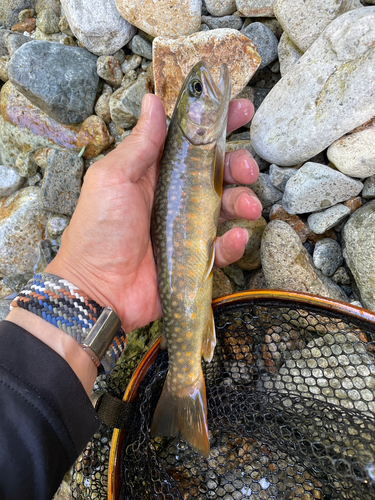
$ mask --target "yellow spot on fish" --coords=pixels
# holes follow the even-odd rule
[[[193,362],[195,361],[191,360],[190,359],[189,364],[193,365],[195,363]],[[181,360],[182,362],[182,359]]]
[[[178,351],[176,354],[177,356],[181,356],[181,352]]]
[[[194,277],[195,274],[194,271],[189,271],[188,274],[188,276],[193,277]]]
[[[179,332],[180,330],[180,328],[179,327],[175,327],[174,331],[175,329],[175,332]]]
[[[182,359],[181,357],[179,360],[180,363],[183,363],[184,361],[183,357]]]
[[[179,300],[182,300],[182,294],[178,294],[177,297]],[[183,324],[182,326],[184,326]]]
[[[199,202],[199,199],[197,198],[191,198],[191,202],[195,203]]]
[[[185,323],[186,322],[182,323],[182,327],[184,327],[184,328],[188,325]]]
[[[195,261],[195,257],[194,256],[190,256],[192,257],[188,257],[190,258],[188,259],[190,262],[194,262]]]
[[[179,247],[179,243],[177,242],[175,242],[174,245],[175,247]]]
[[[182,276],[182,273],[180,272],[179,271],[178,276]]]
[[[191,355],[191,352],[186,352],[186,355],[187,357]]]
[[[177,320],[180,316],[180,314],[179,313],[175,313],[174,316]]]
[[[194,378],[195,374],[192,372],[190,372],[188,376],[191,378]]]
[[[183,339],[181,337],[177,339],[178,342],[182,342]]]
[[[185,367],[181,369],[183,370],[181,371],[186,372],[187,370],[187,368]]]
[[[196,318],[196,314],[194,313],[191,314],[191,319],[195,319]]]
[[[182,374],[178,374],[178,378],[182,379],[180,378],[182,378]]]
[[[190,220],[191,219],[195,218],[195,214],[191,213],[188,213],[187,216]]]
[[[184,281],[180,281],[179,284],[180,286],[184,286]]]
[[[188,293],[190,294],[188,295],[190,299],[193,299],[195,297],[195,293],[191,292],[192,293]]]
[[[202,233],[203,235],[203,231],[199,229],[198,231],[197,229],[197,234],[201,235]]]
[[[186,338],[191,338],[192,334],[191,332],[187,332],[186,334]]]
[[[184,349],[186,349],[187,345],[186,347],[186,344],[183,344],[182,347]]]
[[[179,303],[176,301],[172,301],[172,305],[175,306]],[[175,331],[178,331],[178,329],[175,329]]]
[[[187,247],[191,247],[192,245],[192,241],[191,240],[187,240],[186,242],[185,240],[185,246]]]
[[[183,265],[179,265],[178,268],[179,270],[183,270],[184,266]]]

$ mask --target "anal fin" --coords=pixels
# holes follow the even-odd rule
[[[202,345],[202,355],[206,362],[211,362],[216,344],[216,335],[215,326],[212,308],[210,308],[210,312],[206,329],[205,334],[203,338]]]

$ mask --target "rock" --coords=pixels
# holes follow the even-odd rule
[[[221,63],[227,64],[232,84],[231,98],[235,97],[245,86],[255,72],[260,63],[260,58],[253,43],[246,37],[236,30],[225,29],[200,32],[190,36],[176,39],[157,37],[153,43],[155,87],[155,92],[163,101],[167,116],[171,116],[181,87],[185,78],[193,66],[201,60],[206,60],[209,69],[215,81],[219,80]]]
[[[45,172],[42,185],[42,207],[47,211],[71,216],[73,213],[79,198],[83,171],[83,159],[78,157],[77,154],[52,148],[48,148],[38,152],[35,159],[39,166],[45,165]]]
[[[9,78],[8,75],[8,66],[10,58],[9,56],[4,56],[0,57],[0,78],[3,82],[7,82]]]
[[[74,36],[73,32],[71,30],[68,22],[65,16],[62,16],[59,21],[59,27],[60,31],[68,36]]]
[[[206,6],[207,10],[211,15],[219,17],[221,16],[225,16],[233,14],[236,10],[236,5],[235,0],[206,0]]]
[[[299,214],[317,211],[347,200],[361,192],[363,185],[360,181],[355,180],[325,165],[309,162],[304,164],[292,178],[286,183],[282,204],[286,211],[291,214]]]
[[[273,7],[275,16],[278,20],[284,30],[292,41],[302,52],[306,51],[319,36],[322,32],[334,19],[348,11],[362,7],[360,0],[342,0],[338,2],[337,0],[275,0]]]
[[[120,49],[113,54],[113,55],[118,61],[120,65],[125,61],[126,57],[125,53],[123,49]]]
[[[10,305],[12,301],[10,300],[6,300],[2,299],[1,301],[0,299],[0,321],[1,321],[5,320],[8,315],[10,311]]]
[[[34,176],[37,172],[39,166],[35,163],[34,156],[34,152],[29,152],[25,154],[20,153],[16,160],[15,166],[18,172],[21,177],[27,177],[29,178]]]
[[[328,158],[335,166],[338,170],[347,175],[355,177],[368,177],[375,174],[375,153],[374,149],[375,137],[375,128],[373,124],[370,127],[361,131],[344,136],[336,141],[328,148],[327,153]]]
[[[28,18],[12,26],[11,30],[14,31],[18,32],[22,34],[26,31],[30,33],[34,31],[36,26],[36,19],[34,18]]]
[[[360,196],[349,199],[342,204],[350,209],[350,213],[354,213],[356,210],[362,206],[362,201]]]
[[[246,86],[237,96],[236,99],[244,98],[249,99],[253,103],[254,107],[254,111],[255,113],[263,101],[270,91],[269,89]],[[251,120],[243,126],[250,129]],[[246,138],[248,141],[248,136]],[[267,164],[268,166],[268,161]]]
[[[345,268],[346,267],[339,267],[336,271],[331,277],[334,282],[338,284],[349,286],[350,286],[351,282],[350,278]]]
[[[40,14],[43,10],[47,9],[51,9],[55,11],[60,17],[61,13],[61,9],[60,0],[38,0],[35,6],[35,13]]]
[[[314,250],[313,257],[313,261],[315,266],[322,271],[324,275],[328,276],[332,276],[335,271],[341,266],[343,262],[343,258],[341,248],[337,241],[328,238],[324,238],[316,243]]]
[[[280,220],[287,223],[297,233],[300,238],[302,243],[305,243],[307,239],[311,236],[311,232],[308,226],[296,215],[292,215],[286,212],[283,207],[279,204],[272,205],[269,215],[269,220]]]
[[[98,116],[92,115],[86,119],[83,123],[77,138],[77,149],[85,148],[83,155],[85,159],[91,159],[99,155],[103,151],[107,149],[114,142],[114,138],[109,134],[104,120]]]
[[[103,2],[100,0],[90,0],[90,2],[83,0],[60,0],[70,27],[76,38],[91,52],[97,55],[111,55],[128,43],[136,32],[136,29],[124,19],[120,15],[116,8],[114,0],[110,0]]]
[[[98,76],[104,79],[107,83],[116,87],[120,86],[123,76],[122,70],[118,61],[114,56],[100,56],[97,60],[97,72]]]
[[[237,8],[243,16],[248,17],[263,17],[261,16],[269,17],[273,17],[273,8],[274,0],[236,0],[236,4]]]
[[[244,255],[235,263],[240,269],[247,270],[257,269],[261,265],[260,258],[260,245],[263,232],[267,224],[264,218],[262,217],[255,221],[250,221],[243,219],[235,219],[219,224],[217,235],[221,236],[232,228],[238,227],[247,229],[249,237],[249,239],[246,245]]]
[[[22,35],[22,34],[14,32],[10,32],[5,34],[4,35],[4,39],[9,55],[12,57],[15,52],[23,45],[33,40],[30,37]]]
[[[77,137],[81,125],[63,125],[54,120],[35,106],[14,87],[10,82],[6,82],[1,90],[0,140],[0,148],[4,165],[15,165],[17,158],[20,152],[26,154],[31,151],[50,146],[55,146],[76,150]]]
[[[112,92],[113,94],[111,87],[107,85],[103,86],[103,90],[102,94],[99,98],[95,106],[95,113],[99,116],[104,120],[104,122],[108,124],[111,120],[109,103]]]
[[[347,12],[333,21],[301,58],[276,85],[263,102],[253,119],[251,129],[251,135],[253,146],[259,154],[268,161],[283,166],[291,166],[307,160],[322,151],[336,140],[371,118],[375,115],[375,101],[373,97],[375,90],[375,32],[373,28],[375,20],[375,7],[366,7]]]
[[[243,24],[241,17],[234,15],[229,15],[221,17],[201,16],[201,22],[208,26],[211,29],[217,29],[228,28],[233,29],[240,30]]]
[[[6,28],[11,28],[15,24],[16,24],[18,20],[18,16],[19,12],[25,9],[30,8],[34,8],[35,4],[35,0],[2,0],[0,6],[0,18],[4,23]]]
[[[47,215],[42,209],[40,197],[40,189],[36,187],[27,187],[0,201],[0,274],[4,276],[26,273],[32,273],[38,258],[38,243],[43,237],[47,220]]]
[[[234,287],[231,281],[225,274],[221,269],[213,269],[213,285],[212,298],[215,299],[224,296],[232,294],[234,291]]]
[[[343,254],[345,261],[351,272],[360,293],[361,301],[365,308],[375,311],[375,291],[374,287],[375,277],[375,268],[374,264],[375,248],[375,201],[370,201],[356,211],[349,219],[342,231],[342,238]]]
[[[59,17],[57,13],[52,9],[46,9],[41,11],[37,19],[36,24],[39,29],[44,33],[49,34],[57,33],[60,31],[59,26]]]
[[[260,170],[264,170],[268,168],[269,164],[262,159],[256,152],[252,146],[251,141],[247,140],[237,140],[235,141],[230,141],[226,143],[226,152],[231,152],[240,149],[245,149],[250,152],[254,159],[257,163]]]
[[[284,191],[286,184],[290,178],[298,172],[298,170],[294,168],[281,168],[274,164],[272,164],[269,169],[269,173],[270,179],[272,183],[275,187],[281,191]]]
[[[12,58],[8,67],[9,79],[30,101],[56,120],[68,124],[81,122],[93,113],[93,107],[99,79],[96,70],[96,57],[84,49],[77,47],[68,47],[58,44],[41,41],[33,41],[22,46]],[[37,80],[35,74],[39,75]]]
[[[24,183],[25,179],[18,174],[17,170],[11,167],[0,165],[0,197],[6,197],[11,195],[20,189]]]
[[[203,31],[208,31],[211,29],[205,24],[201,24],[201,25],[198,31],[200,32]]]
[[[276,37],[279,40],[283,33],[283,29],[280,24],[278,20],[275,18],[261,17],[257,17],[255,21],[260,22],[270,29]]]
[[[303,53],[298,48],[292,41],[284,31],[280,39],[278,46],[278,58],[280,66],[280,72],[282,77],[296,64],[301,57]]]
[[[138,55],[134,54],[130,56],[126,56],[125,61],[121,64],[121,68],[124,74],[125,74],[131,70],[134,70],[140,66],[142,62],[142,57]]]
[[[33,9],[25,9],[18,13],[18,19],[20,22],[33,18],[33,17],[35,14],[35,10]]]
[[[339,286],[337,285],[314,266],[311,256],[304,247],[300,239],[293,229],[287,223],[277,220],[273,220],[267,226],[263,234],[261,248],[261,258],[263,271],[269,288],[311,293],[319,296],[332,298],[339,300],[347,300],[346,296]]]
[[[363,190],[361,194],[363,199],[370,199],[375,198],[375,176],[373,175],[374,176],[369,177],[365,180]]]
[[[257,182],[250,186],[261,202],[264,209],[273,205],[283,197],[283,193],[275,187],[272,183],[269,175],[264,173],[260,173]]]
[[[129,44],[129,46],[134,54],[138,55],[145,58],[149,60],[152,60],[152,45],[149,41],[142,37],[138,35],[135,35]]]
[[[307,221],[310,228],[315,234],[322,234],[329,229],[333,228],[345,219],[350,213],[350,209],[346,206],[342,204],[337,204],[328,209],[321,212],[314,213],[309,216]]]
[[[145,76],[140,75],[137,80],[129,85],[128,87],[119,89],[112,94],[109,104],[111,117],[115,125],[125,128],[133,127],[137,122],[140,116],[143,96],[150,91],[150,82]]]
[[[60,33],[47,34],[42,31],[37,27],[34,34],[34,39],[37,40],[51,42],[59,43],[63,45],[68,45],[75,46],[74,40],[64,34],[59,32]]]
[[[261,63],[259,68],[262,68],[273,62],[278,56],[278,41],[276,37],[270,29],[263,24],[258,22],[254,22],[241,31],[246,36],[256,44],[258,54],[261,56]]]
[[[222,269],[223,271],[237,286],[239,290],[241,290],[245,288],[245,279],[243,270],[238,267],[237,265],[233,264],[223,267]]]
[[[6,41],[6,36],[11,33],[13,33],[9,30],[5,29],[0,29],[0,57],[7,56],[9,56],[8,49],[7,49],[5,41]]]
[[[257,269],[249,272],[246,287],[250,290],[268,289],[269,288],[265,278],[264,273],[262,267]]]
[[[200,25],[201,11],[201,0],[180,0],[178,3],[173,0],[166,0],[157,3],[150,0],[116,0],[116,5],[118,10],[122,17],[130,23],[154,37],[159,36],[168,36],[175,37],[183,35],[188,35],[197,31]]]
[[[70,220],[70,218],[66,216],[62,215],[51,214],[49,218],[47,224],[47,236],[50,238],[54,239],[61,235],[69,224]]]

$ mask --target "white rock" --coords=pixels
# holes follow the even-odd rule
[[[128,43],[136,32],[136,28],[126,21],[119,13],[116,8],[115,0],[61,0],[62,6],[70,27],[76,38],[91,52],[97,55],[111,55]]]
[[[356,196],[360,193],[363,188],[363,184],[359,181],[353,179],[325,165],[309,162],[300,168],[296,174],[290,178],[286,185],[282,202],[284,209],[290,214],[300,214],[317,211],[332,206]]]
[[[285,32],[282,33],[278,46],[278,56],[280,67],[280,72],[283,77],[296,63],[301,57],[303,53],[299,50]]]
[[[271,163],[275,163],[280,166],[292,166],[309,159],[326,148],[336,140],[375,116],[375,38],[375,7],[367,7],[348,12],[333,21],[300,59],[276,85],[265,99],[252,120],[251,135],[253,145],[258,154]]]
[[[325,28],[337,17],[348,11],[363,7],[359,0],[275,0],[273,7],[275,16],[289,37],[302,52],[305,52],[318,37]]]
[[[12,194],[21,188],[25,180],[23,177],[21,177],[15,169],[8,166],[0,165],[0,197],[6,197]]]
[[[307,221],[310,228],[315,234],[322,234],[329,229],[333,228],[345,219],[350,213],[350,209],[342,204],[338,204],[324,211],[311,214],[308,218]]]
[[[170,0],[157,1],[151,0],[116,0],[117,9],[121,16],[133,25],[144,31],[154,37],[159,36],[167,36],[174,37],[184,35],[188,35],[198,31],[201,23],[201,0]]]
[[[363,130],[359,132],[347,135],[336,141],[328,148],[327,155],[330,161],[343,173],[350,176],[359,178],[371,176],[375,174],[375,126]]]
[[[236,0],[237,9],[246,17],[261,17],[265,16],[266,17],[273,16],[273,8],[274,0]]]
[[[236,10],[236,4],[235,0],[206,0],[206,7],[208,12],[214,16],[224,16],[233,14]]]

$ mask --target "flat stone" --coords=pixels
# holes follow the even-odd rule
[[[97,55],[111,55],[128,43],[136,32],[136,28],[127,22],[119,13],[116,8],[115,1],[111,0],[104,2],[100,0],[91,0],[88,2],[85,0],[61,0],[61,4],[70,27],[76,38],[91,52]]]
[[[257,22],[253,22],[246,27],[242,32],[246,36],[256,44],[258,54],[261,56],[261,63],[259,68],[262,68],[273,62],[278,56],[278,41],[276,37],[271,30],[261,23]]]
[[[343,261],[343,257],[340,245],[334,240],[328,238],[324,238],[316,243],[314,250],[313,257],[313,261],[316,268],[320,269],[325,276],[332,276],[337,269],[342,265]]]
[[[360,0],[342,0],[338,2],[337,0],[275,0],[273,7],[274,9],[274,14],[289,37],[293,42],[302,52],[306,51],[332,21],[339,16],[351,10],[363,7]]]
[[[38,258],[38,242],[43,239],[47,220],[47,215],[42,208],[40,194],[40,189],[36,187],[27,187],[0,201],[0,274],[4,276],[26,273],[32,273]]]
[[[363,188],[363,184],[359,181],[351,178],[325,165],[311,162],[306,162],[298,171],[286,184],[282,204],[286,211],[291,214],[300,214],[319,211],[347,200],[359,194]]]
[[[280,39],[278,46],[278,58],[280,66],[280,73],[283,78],[289,70],[297,63],[303,54],[287,35],[284,31]]]
[[[12,57],[15,52],[23,45],[27,43],[32,41],[33,40],[29,37],[16,32],[10,32],[4,34],[4,39],[6,47],[10,56]]]
[[[374,263],[375,251],[375,201],[370,201],[356,211],[349,219],[342,231],[342,240],[343,254],[345,261],[353,276],[361,297],[361,302],[365,308],[375,311],[375,290],[374,286],[375,278],[375,267]]]
[[[267,283],[269,288],[310,293],[320,296],[346,301],[348,300],[344,292],[331,280],[315,267],[311,257],[303,245],[299,237],[296,233],[287,223],[277,220],[273,220],[267,226],[263,234],[261,248],[261,254],[262,266]]]
[[[103,87],[103,91],[102,94],[99,98],[95,106],[95,113],[103,119],[105,123],[109,124],[111,120],[109,103],[110,99],[111,96],[113,92],[110,86],[106,85]]]
[[[234,15],[228,15],[222,17],[202,16],[201,21],[211,29],[220,29],[227,28],[240,30],[242,28],[243,22],[240,16]]]
[[[60,17],[61,13],[61,7],[60,0],[38,0],[35,6],[35,13],[40,14],[43,10],[47,9],[51,9],[55,11]]]
[[[139,35],[135,35],[129,44],[129,46],[134,54],[138,55],[145,58],[149,60],[152,60],[152,44],[147,40]]]
[[[141,113],[141,107],[143,96],[151,90],[149,80],[144,75],[140,75],[137,80],[125,88],[121,88],[114,92],[109,101],[111,117],[115,125],[125,128],[133,127],[137,122]]]
[[[39,152],[38,156],[44,155],[44,159],[43,163],[36,163],[46,165],[42,186],[42,207],[47,211],[71,216],[73,213],[79,198],[83,172],[84,163],[82,158],[79,158],[76,154],[52,148],[48,148]]]
[[[362,206],[362,201],[360,196],[356,197],[354,197],[344,202],[343,204],[350,209],[350,213],[354,213],[356,210]]]
[[[284,191],[286,184],[290,178],[298,172],[298,170],[294,168],[279,167],[275,164],[271,164],[269,169],[269,173],[270,179],[273,185],[280,191]]]
[[[18,20],[18,16],[19,12],[25,9],[30,8],[35,8],[35,0],[2,0],[0,6],[0,18],[4,23],[6,28],[11,28],[15,24],[16,24]]]
[[[232,294],[234,291],[234,287],[230,278],[226,276],[224,272],[220,269],[213,269],[213,285],[212,298],[215,299],[224,296]]]
[[[236,0],[236,5],[238,10],[246,17],[261,17],[263,16],[268,17],[272,17],[274,16],[273,12],[273,8],[274,0]]]
[[[85,147],[84,155],[85,159],[91,159],[99,155],[103,151],[109,148],[110,145],[114,143],[114,138],[109,133],[103,119],[93,114],[84,121],[77,137],[77,148],[81,149]]]
[[[163,101],[167,116],[171,116],[182,84],[192,67],[201,60],[206,60],[207,65],[214,80],[218,83],[220,76],[220,68],[222,63],[226,63],[232,83],[231,98],[235,97],[246,85],[260,64],[260,57],[256,51],[255,44],[237,30],[227,29],[200,32],[190,36],[176,39],[157,37],[153,43],[153,58],[155,82],[155,92]]]
[[[273,205],[279,201],[283,197],[283,193],[275,187],[271,181],[270,176],[264,173],[260,173],[257,182],[251,185],[250,186],[261,202],[264,209]]]
[[[267,162],[260,157],[253,148],[250,140],[237,140],[233,141],[226,142],[226,152],[231,152],[240,149],[245,149],[252,155],[254,159],[257,163],[260,170],[266,170],[269,166],[268,162]]]
[[[14,31],[18,32],[22,34],[26,31],[30,33],[34,31],[36,26],[36,19],[34,18],[28,18],[12,26],[11,30]]]
[[[232,228],[240,227],[245,229],[248,231],[249,239],[246,245],[244,255],[235,263],[240,269],[247,270],[257,269],[261,265],[260,258],[260,248],[262,235],[267,224],[264,218],[262,217],[255,221],[250,221],[243,219],[235,219],[219,224],[217,235],[221,236]]]
[[[337,140],[328,148],[327,153],[328,158],[335,166],[339,170],[345,174],[350,176],[362,178],[371,176],[375,174],[375,153],[374,149],[375,137],[375,127],[373,122],[370,127],[358,132],[347,135]]]
[[[233,14],[237,9],[236,5],[235,0],[206,0],[205,2],[207,10],[211,15],[216,16],[225,16]]]
[[[4,165],[14,166],[20,153],[28,154],[26,153],[48,146],[55,146],[76,150],[77,137],[81,125],[63,125],[54,120],[35,106],[14,87],[10,82],[6,82],[1,89],[0,141],[0,147],[2,159]]]
[[[300,59],[277,84],[263,102],[253,119],[251,127],[252,143],[258,154],[270,162],[282,166],[292,166],[309,159],[326,148],[342,136],[375,116],[375,101],[373,97],[375,90],[375,7],[366,7],[347,12],[333,21]]]
[[[8,67],[9,80],[33,103],[57,121],[68,124],[81,122],[93,113],[93,108],[99,80],[96,70],[96,57],[83,48],[75,47],[68,47],[58,44],[41,41],[33,41],[22,46],[12,58]]]
[[[18,174],[17,170],[11,167],[0,165],[0,197],[6,197],[11,195],[20,189],[24,183],[25,179]]]
[[[181,0],[177,2],[174,0],[165,0],[162,2],[155,2],[151,0],[116,0],[116,4],[118,11],[124,19],[153,37],[160,36],[169,36],[174,37],[191,34],[198,30],[201,22],[201,0]]]
[[[310,228],[315,234],[322,234],[329,229],[333,228],[345,219],[350,213],[350,209],[346,206],[342,204],[337,204],[328,209],[321,212],[314,213],[309,216],[307,221]]]
[[[120,65],[117,59],[113,56],[100,56],[97,60],[97,70],[98,76],[104,79],[107,83],[116,87],[120,86],[123,76],[122,70]]]
[[[362,198],[367,199],[371,199],[375,198],[375,177],[374,175],[372,176],[367,178],[364,182],[364,186],[361,194]]]
[[[38,28],[42,31],[47,34],[57,33],[60,31],[59,26],[59,17],[57,13],[52,9],[46,9],[41,11],[37,19],[36,24]]]
[[[47,225],[47,229],[46,227],[48,237],[54,239],[62,235],[62,234],[69,224],[70,218],[66,216],[62,215],[51,214],[48,220]]]
[[[141,64],[142,62],[142,57],[138,55],[134,54],[130,56],[126,56],[125,61],[121,64],[121,68],[124,74],[128,73],[129,71],[137,69]]]

